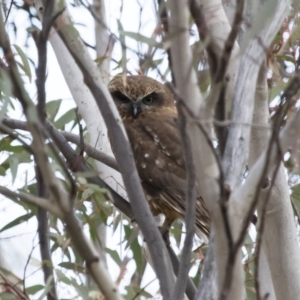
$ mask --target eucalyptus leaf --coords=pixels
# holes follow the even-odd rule
[[[32,79],[32,75],[29,63],[27,58],[25,54],[21,48],[17,45],[16,44],[12,45],[14,46],[18,54],[22,61],[22,68],[25,73],[28,76],[30,83]]]
[[[0,233],[13,227],[20,225],[20,224],[25,222],[32,218],[34,215],[35,214],[31,212],[26,214],[25,214],[19,217],[10,222],[0,229]]]

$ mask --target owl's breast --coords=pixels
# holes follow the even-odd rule
[[[173,182],[174,176],[185,180],[185,168],[179,131],[174,120],[174,115],[168,116],[162,116],[158,114],[145,114],[145,116],[137,119],[129,120],[130,119],[124,120],[125,128],[133,151],[134,157],[139,174],[142,180],[148,183],[160,187],[177,185]]]

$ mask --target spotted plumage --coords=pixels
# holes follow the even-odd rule
[[[153,215],[164,214],[166,218],[164,227],[168,229],[176,218],[184,218],[185,206],[186,173],[179,131],[176,124],[177,112],[173,96],[169,89],[164,85],[153,79],[145,76],[130,76],[126,77],[120,75],[113,78],[109,85],[109,89],[121,116],[132,148],[138,172],[150,206]],[[199,230],[207,236],[209,233],[209,225],[210,221],[207,210],[199,194],[196,206],[196,225]]]

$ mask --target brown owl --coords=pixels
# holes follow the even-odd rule
[[[153,79],[145,76],[124,76],[118,75],[109,83],[109,89],[121,116],[132,148],[138,172],[148,201],[152,212],[155,216],[161,213],[166,217],[163,229],[168,230],[175,219],[180,218],[184,218],[185,208],[186,173],[180,134],[176,124],[177,112],[173,96],[169,89],[164,85]],[[208,237],[209,229],[210,219],[206,208],[201,197],[199,197],[196,206],[196,227]]]

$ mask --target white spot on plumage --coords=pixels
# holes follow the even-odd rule
[[[159,143],[160,140],[159,139],[157,135],[154,135],[154,141],[155,143]]]
[[[155,161],[155,163],[158,167],[161,163],[157,158]]]
[[[178,165],[182,166],[182,164],[183,164],[181,159],[177,159],[176,162]]]
[[[147,153],[145,153],[144,157],[147,158],[149,157],[149,154]]]
[[[146,163],[142,163],[141,166],[143,169],[146,168]]]

